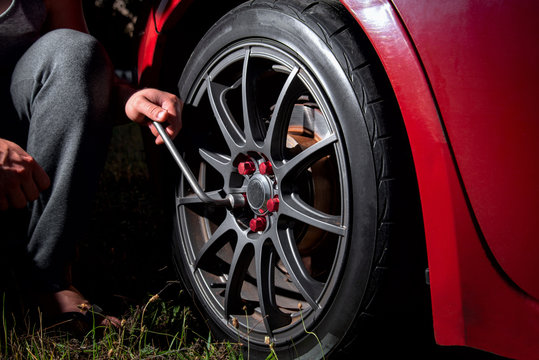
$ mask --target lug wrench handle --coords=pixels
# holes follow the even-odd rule
[[[208,196],[200,186],[197,181],[197,180],[180,154],[161,123],[153,121],[153,124],[164,141],[167,148],[180,169],[183,175],[197,196],[203,203],[216,205],[217,206],[226,206],[231,208],[240,207],[245,205],[245,198],[240,194],[228,194],[225,199],[213,199]]]

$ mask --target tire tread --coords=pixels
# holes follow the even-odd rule
[[[363,322],[371,322],[379,316],[380,304],[380,285],[391,270],[391,241],[398,238],[402,209],[397,206],[400,194],[405,186],[401,178],[402,168],[410,165],[410,161],[394,161],[403,159],[408,160],[401,150],[403,145],[407,146],[407,141],[401,116],[391,86],[382,66],[370,42],[355,20],[338,0],[250,0],[230,11],[229,15],[238,14],[246,8],[263,9],[272,9],[294,18],[304,24],[319,37],[332,52],[355,92],[366,126],[372,151],[376,177],[377,200],[376,227],[377,231],[370,276],[361,306],[346,337],[340,341],[344,348],[355,341]]]
[[[272,2],[276,8],[282,9],[306,24],[319,36],[334,53],[341,67],[347,75],[356,93],[365,119],[374,156],[375,169],[378,185],[378,232],[370,280],[365,294],[363,310],[356,316],[354,327],[367,320],[372,321],[376,317],[379,285],[385,277],[389,269],[388,265],[389,239],[393,237],[397,226],[392,196],[398,189],[398,177],[394,172],[395,167],[390,159],[394,155],[397,147],[394,130],[400,128],[393,123],[402,121],[390,86],[383,69],[369,41],[345,8],[337,0],[325,0],[313,2],[304,0],[293,1],[277,0]],[[352,329],[342,341],[343,345],[353,343],[357,332]]]

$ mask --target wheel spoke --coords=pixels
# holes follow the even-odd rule
[[[242,74],[242,106],[244,122],[244,129],[246,141],[254,145],[256,141],[262,138],[262,127],[257,115],[255,92],[255,81],[259,70],[250,60],[250,51],[248,48],[245,52]]]
[[[257,344],[264,343],[266,335],[283,348],[303,331],[302,320],[307,329],[314,329],[325,319],[320,317],[338,294],[340,282],[334,276],[341,274],[348,240],[349,186],[345,152],[338,130],[340,121],[330,115],[336,112],[333,94],[325,90],[326,79],[320,79],[305,62],[277,43],[247,37],[215,54],[192,74],[193,85],[188,90],[186,100],[194,114],[204,121],[192,123],[198,135],[193,137],[193,146],[186,148],[189,164],[200,164],[197,174],[199,183],[210,198],[220,200],[228,196],[241,200],[229,207],[218,207],[202,203],[181,177],[176,200],[178,233],[180,237],[181,263],[193,288],[213,321],[227,333],[237,331],[242,341],[251,339]],[[301,317],[297,309],[305,309]]]
[[[332,134],[302,151],[291,159],[283,162],[275,161],[274,164],[274,170],[282,180],[293,171],[296,174],[307,168],[315,162],[328,154],[330,149],[338,140],[336,135]]]
[[[199,149],[199,153],[203,160],[217,171],[221,176],[224,182],[223,189],[229,190],[230,181],[231,165],[231,160],[229,156],[219,153],[212,152],[208,150],[204,149]]]
[[[176,202],[177,206],[188,205],[203,204],[203,201],[195,194],[191,194],[186,196],[176,198]],[[219,190],[215,190],[217,191],[212,191],[206,192],[206,195],[212,199],[221,200],[225,198],[219,194],[222,192]]]
[[[229,167],[231,160],[229,156],[223,154],[215,153],[205,149],[199,149],[199,153],[204,160],[224,177],[230,172]]]
[[[242,313],[242,301],[241,294],[242,286],[248,270],[251,261],[254,255],[253,247],[249,244],[238,241],[234,253],[230,268],[225,294],[225,316],[228,317],[229,315]]]
[[[283,147],[283,142],[286,138],[285,134],[288,123],[288,116],[291,109],[296,100],[295,96],[292,96],[297,93],[298,87],[302,84],[298,81],[297,76],[299,70],[296,66],[290,73],[280,92],[278,99],[271,117],[265,141],[266,146],[273,150],[274,149],[280,151]]]
[[[213,273],[217,275],[223,275],[218,272],[223,269],[215,269],[215,257],[218,251],[227,243],[234,239],[234,232],[228,221],[225,220],[213,233],[208,241],[202,247],[197,255],[194,268],[195,270],[202,269]]]
[[[260,307],[266,328],[271,337],[272,329],[276,329],[288,325],[292,320],[290,316],[280,311],[276,304],[275,293],[275,278],[274,274],[275,266],[277,261],[275,251],[272,245],[268,243],[258,249],[259,255],[257,255],[256,265],[258,294],[260,303]]]
[[[198,196],[194,194],[190,194],[185,196],[178,196],[176,199],[176,205],[179,206],[184,205],[199,204],[203,203]],[[198,179],[198,183],[203,190],[206,186],[207,172],[207,167],[205,163],[201,163],[199,168]],[[210,191],[205,193],[211,198],[218,199],[222,199],[218,191]],[[182,175],[180,182],[180,188],[184,190],[185,183],[185,179]]]
[[[225,140],[230,150],[234,148],[242,146],[245,142],[245,136],[242,130],[227,107],[225,95],[231,88],[221,84],[208,80],[207,87],[208,94],[213,112]]]
[[[297,248],[292,228],[288,228],[277,232],[277,238],[274,242],[275,247],[280,258],[289,274],[293,283],[305,299],[314,310],[319,308],[317,301],[324,287],[324,283],[317,281],[310,276],[302,260]]]
[[[301,222],[343,237],[346,231],[346,227],[342,223],[341,216],[327,214],[318,210],[306,203],[296,194],[290,194],[282,198],[280,209],[280,213],[290,217]]]

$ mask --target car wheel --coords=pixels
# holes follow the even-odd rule
[[[179,179],[176,196],[174,255],[180,275],[195,297],[217,336],[248,345],[251,358],[266,357],[272,347],[280,359],[302,357],[321,358],[335,350],[350,334],[361,317],[366,314],[379,286],[380,273],[386,268],[385,255],[395,226],[394,209],[399,208],[397,170],[403,166],[395,132],[402,133],[401,121],[382,69],[367,39],[338,1],[262,0],[243,4],[224,16],[209,30],[194,51],[178,84],[180,95],[185,101],[183,148],[191,168],[210,197],[223,198],[228,194],[244,194],[245,206],[234,208],[209,206],[200,202],[185,181]]]

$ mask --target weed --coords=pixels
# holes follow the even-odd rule
[[[125,313],[120,328],[98,326],[94,321],[89,332],[78,339],[61,330],[63,324],[44,325],[40,317],[32,317],[17,310],[21,299],[16,290],[3,295],[0,337],[0,360],[41,359],[119,359],[221,359],[244,360],[240,339],[236,342],[219,342],[210,335],[205,336],[199,335],[203,322],[193,316],[188,304],[190,300],[173,290],[176,282],[169,283],[163,289],[163,283],[176,275],[170,270],[168,216],[150,184],[150,171],[147,166],[140,132],[137,124],[115,127],[107,162],[101,180],[87,237],[81,239],[77,259],[72,271],[79,289],[89,298],[115,314]],[[159,296],[148,296],[148,292]]]
[[[7,349],[7,343],[8,345],[7,336],[7,325],[5,315],[5,298],[6,294],[4,293],[3,292],[2,311],[2,320],[4,339],[3,337],[4,343],[4,349]],[[2,346],[0,346],[0,354],[2,354]]]
[[[302,323],[305,333],[315,337],[319,345],[321,352],[321,353],[323,360],[325,360],[325,356],[322,345],[318,337],[314,332],[310,331],[307,330],[303,317],[302,304],[303,303],[298,303],[298,308],[300,311],[300,315]]]
[[[118,329],[112,326],[97,326],[95,320],[89,332],[81,338],[75,338],[55,327],[44,328],[40,319],[35,322],[25,319],[23,328],[12,327],[8,330],[5,314],[6,308],[2,309],[3,336],[0,351],[0,359],[97,359],[147,359],[151,358],[170,359],[242,359],[239,344],[214,342],[210,334],[206,339],[197,335],[186,325],[192,320],[190,310],[186,307],[162,299],[155,295],[142,307],[132,307]]]

